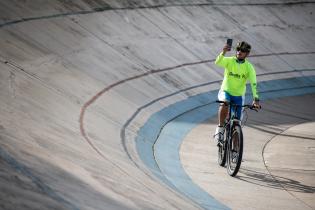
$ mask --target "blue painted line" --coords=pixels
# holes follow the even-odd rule
[[[218,105],[213,103],[217,98],[217,91],[203,93],[193,96],[164,108],[160,111],[153,114],[139,131],[136,140],[136,146],[140,157],[149,169],[161,180],[169,186],[174,189],[185,195],[194,202],[205,209],[230,209],[226,206],[219,202],[193,182],[184,170],[180,162],[179,152],[179,148],[183,139],[191,129],[211,117],[216,115]],[[301,77],[279,80],[268,81],[259,83],[259,86],[262,100],[268,100],[283,97],[307,94],[315,92],[315,75],[308,77]],[[251,97],[247,97],[247,101],[250,101]]]
[[[217,104],[210,104],[210,105],[201,107],[190,112],[186,114],[180,116],[166,125],[161,132],[158,140],[154,146],[155,155],[155,159],[159,166],[161,171],[167,179],[171,181],[173,185],[188,197],[201,206],[206,209],[230,209],[227,207],[220,203],[202,189],[197,185],[193,183],[189,176],[185,173],[180,161],[179,155],[179,151],[181,143],[184,138],[189,132],[195,126],[209,118],[209,114],[211,115],[215,115],[217,110]]]

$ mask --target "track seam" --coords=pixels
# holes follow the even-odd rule
[[[37,20],[51,19],[56,18],[69,16],[80,15],[90,14],[102,12],[107,11],[131,10],[142,9],[155,9],[159,8],[178,7],[204,6],[290,6],[297,5],[310,4],[314,4],[315,2],[315,1],[298,1],[300,2],[292,1],[287,1],[289,2],[269,3],[241,3],[237,4],[231,3],[214,3],[180,4],[158,5],[147,6],[125,7],[117,8],[109,6],[92,8],[92,10],[84,10],[73,12],[64,13],[41,16],[36,17],[22,18],[18,20],[14,20],[6,22],[0,24],[0,28],[7,26],[15,25],[20,23],[32,21]]]

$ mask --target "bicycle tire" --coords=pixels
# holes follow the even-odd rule
[[[224,136],[224,140],[223,144],[218,145],[218,164],[223,167],[225,166],[226,162],[226,153],[228,138],[228,131],[229,133],[228,125],[225,130]]]
[[[237,124],[236,124],[232,126],[232,129],[230,141],[228,141],[227,150],[227,171],[230,176],[235,177],[238,172],[240,168],[242,160],[243,148],[243,135],[241,126]],[[232,142],[234,141],[235,142],[236,140],[237,144],[235,145],[233,146],[236,148],[233,148]],[[231,149],[234,149],[234,152],[233,150]]]

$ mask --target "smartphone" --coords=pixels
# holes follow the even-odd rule
[[[233,39],[228,38],[226,43],[228,43],[226,44],[230,47],[232,47],[232,45]]]

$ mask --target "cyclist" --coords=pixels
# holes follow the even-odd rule
[[[222,52],[218,56],[216,59],[215,64],[220,67],[225,68],[224,74],[224,78],[218,95],[218,100],[223,101],[232,102],[239,105],[243,105],[245,100],[246,84],[248,80],[250,81],[252,93],[254,98],[253,105],[258,108],[259,107],[259,98],[257,90],[256,75],[255,70],[253,66],[246,58],[249,54],[251,49],[251,45],[244,41],[237,43],[236,51],[236,55],[231,57],[225,57],[225,53],[231,50],[231,46],[225,45]],[[224,123],[226,118],[228,114],[228,106],[224,104],[221,104],[218,111],[218,119],[219,123],[216,129],[214,137],[217,142],[224,140]],[[238,119],[241,120],[242,109],[240,107],[237,112]]]

